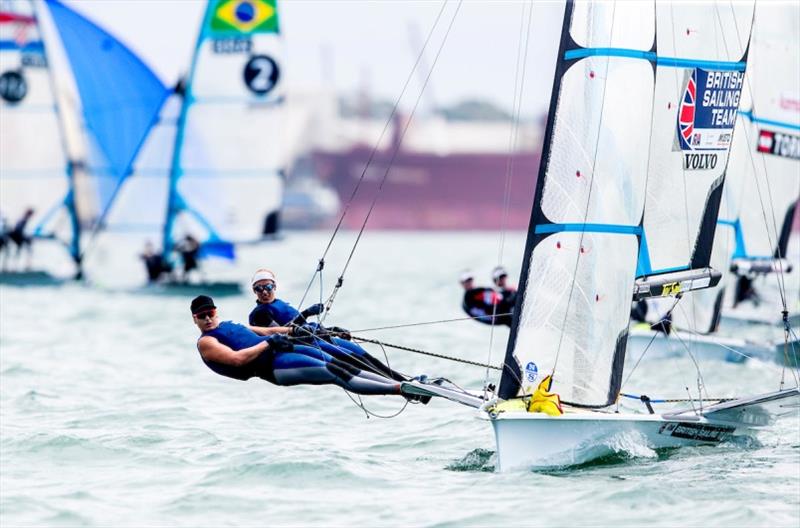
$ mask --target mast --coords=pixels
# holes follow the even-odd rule
[[[70,254],[76,266],[76,273],[75,278],[79,280],[83,278],[80,233],[81,235],[81,223],[77,208],[76,191],[76,167],[85,165],[83,161],[74,160],[67,139],[67,132],[62,113],[59,94],[55,81],[48,50],[49,46],[45,44],[43,48],[43,54],[47,63],[49,83],[53,94],[55,111],[59,128],[62,149],[67,163],[65,171],[69,184],[69,190],[63,202],[69,216],[72,235],[71,241],[68,246]],[[35,0],[29,0],[39,32],[41,38],[44,44],[46,39],[40,23],[40,10]],[[37,230],[45,223],[41,222]]]

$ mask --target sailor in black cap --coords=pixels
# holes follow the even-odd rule
[[[334,384],[354,393],[369,395],[400,395],[400,383],[375,373],[363,371],[339,360],[320,350],[307,346],[292,343],[286,335],[290,333],[290,328],[282,326],[266,327],[255,327],[219,320],[216,307],[211,297],[200,295],[191,302],[192,317],[201,334],[196,344],[202,359],[210,369],[218,374],[235,379],[242,380],[258,377],[278,385],[286,386],[302,384]]]

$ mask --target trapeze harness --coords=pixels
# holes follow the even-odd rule
[[[492,316],[496,314],[495,320],[497,325],[504,325],[511,326],[512,318],[511,313],[513,306],[503,296],[491,288],[483,287],[468,289],[464,295],[462,305],[463,310],[478,321],[492,326]]]
[[[362,371],[343,362],[320,350],[304,345],[295,345],[293,351],[281,352],[273,352],[268,349],[250,362],[241,366],[229,365],[201,358],[206,365],[217,374],[242,381],[257,377],[281,386],[289,386],[303,384],[319,385],[324,384],[334,384],[357,394],[372,395],[399,394],[398,384],[381,376]],[[201,337],[210,336],[234,350],[240,350],[254,346],[263,341],[269,342],[272,336],[260,336],[245,326],[229,321],[223,321],[214,329],[203,333]]]
[[[405,381],[409,379],[407,376],[395,371],[370,354],[356,343],[337,337],[326,335],[327,330],[316,322],[304,325],[309,331],[307,338],[300,338],[303,344],[319,349],[335,358],[356,368],[368,371],[398,381]],[[299,324],[305,323],[305,319],[299,311],[289,304],[279,299],[275,299],[270,303],[257,303],[249,316],[249,324],[253,326],[266,327],[277,325],[282,326],[294,323]],[[310,335],[318,332],[323,335]]]

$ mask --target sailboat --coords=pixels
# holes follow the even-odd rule
[[[612,452],[608,439],[629,431],[653,448],[716,444],[735,434],[748,434],[784,415],[796,415],[800,406],[800,390],[797,386],[751,397],[709,401],[702,387],[686,401],[686,407],[658,413],[644,396],[641,413],[616,411],[623,383],[631,300],[682,295],[718,284],[720,273],[710,267],[711,253],[746,60],[754,4],[658,4],[634,2],[566,2],[542,156],[521,273],[519,293],[499,386],[495,398],[415,381],[402,384],[406,394],[440,396],[477,408],[494,429],[499,470],[580,464]]]
[[[781,312],[784,308],[776,295],[770,295],[767,289],[777,283],[791,295],[787,301],[787,323],[796,329],[800,328],[800,270],[796,269],[800,264],[788,255],[790,234],[797,215],[800,195],[800,57],[795,40],[800,28],[800,7],[792,3],[773,5],[758,5],[751,49],[752,69],[749,73],[751,97],[740,113],[743,127],[747,128],[746,140],[747,150],[734,168],[745,172],[745,186],[741,190],[739,215],[726,223],[736,236],[731,268],[738,278],[736,295],[723,312],[723,318],[730,321],[784,325]],[[737,299],[751,281],[761,292],[761,299]]]
[[[771,154],[759,146],[759,127],[754,126],[754,120],[789,129],[800,129],[800,114],[792,114],[785,100],[800,100],[800,54],[790,41],[798,32],[799,6],[791,4],[773,5],[757,4],[748,56],[748,71],[742,92],[742,107],[750,110],[740,110],[735,130],[712,256],[713,267],[724,274],[718,288],[701,291],[685,299],[675,308],[672,302],[653,303],[659,320],[669,310],[672,326],[671,334],[634,327],[628,340],[629,355],[636,358],[645,353],[649,358],[693,354],[698,357],[740,362],[753,358],[784,362],[783,339],[777,342],[720,335],[718,331],[722,313],[733,311],[727,298],[741,295],[741,281],[750,281],[753,276],[771,274],[770,281],[780,281],[783,289],[797,274],[786,256],[790,231],[800,190],[800,165],[789,156],[785,146],[776,147],[778,161],[760,159]],[[765,300],[765,309],[772,310],[772,321],[781,321],[781,303]],[[754,118],[753,106],[763,107],[769,118]],[[798,288],[785,287],[789,295]],[[781,135],[775,143],[786,142]]]
[[[135,243],[128,239],[128,246],[141,247],[146,239],[160,238],[162,254],[177,267],[174,257],[183,236],[190,235],[200,242],[199,257],[231,262],[235,259],[235,245],[251,243],[277,236],[284,184],[280,139],[284,99],[278,58],[281,46],[277,8],[275,0],[210,0],[206,8],[188,75],[180,80],[161,109],[159,118],[150,131],[134,164],[133,171],[116,197],[103,226],[104,234],[121,233],[135,236]],[[141,291],[151,293],[186,294],[201,292],[218,296],[241,293],[240,281],[208,280],[204,277],[198,281],[166,280],[151,284]]]
[[[32,238],[38,254],[42,240],[56,241],[63,250],[60,255],[48,255],[49,262],[57,262],[65,252],[74,265],[73,276],[81,276],[80,247],[81,223],[78,214],[76,200],[82,164],[74,142],[68,136],[44,38],[31,2],[0,2],[0,141],[0,203],[1,231],[12,230],[28,209],[33,210],[23,234]],[[9,260],[16,260],[12,254],[18,250],[4,232],[0,253],[0,283],[19,285],[57,284],[68,278],[55,275],[44,269],[23,269],[19,265],[12,269],[8,268]]]
[[[11,214],[21,207],[34,209],[35,236],[63,241],[81,276],[86,242],[85,232],[101,224],[121,185],[130,173],[131,165],[167,94],[166,89],[145,65],[118,40],[57,0],[46,0],[47,11],[34,2],[14,3],[15,11],[3,11],[3,70],[8,69],[4,84],[2,150],[3,214]],[[56,77],[47,50],[62,49],[68,63],[69,79]],[[30,274],[4,274],[3,278],[12,277],[15,282],[53,282],[43,271]],[[66,113],[61,103],[69,91],[69,80],[77,93],[77,104]],[[44,24],[51,20],[55,30],[47,30]]]

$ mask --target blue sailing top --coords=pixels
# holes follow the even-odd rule
[[[201,356],[202,360],[211,370],[220,375],[244,381],[256,376],[274,383],[273,368],[274,353],[266,350],[249,363],[239,366],[230,365],[208,360]],[[201,337],[209,336],[213,337],[226,346],[236,351],[254,346],[261,342],[269,340],[270,336],[260,336],[245,326],[231,321],[223,321],[214,329],[203,333]]]
[[[282,326],[287,325],[301,315],[299,311],[288,303],[279,299],[275,299],[272,303],[258,303],[249,315],[249,323],[254,326],[265,327],[271,326],[275,324]]]

